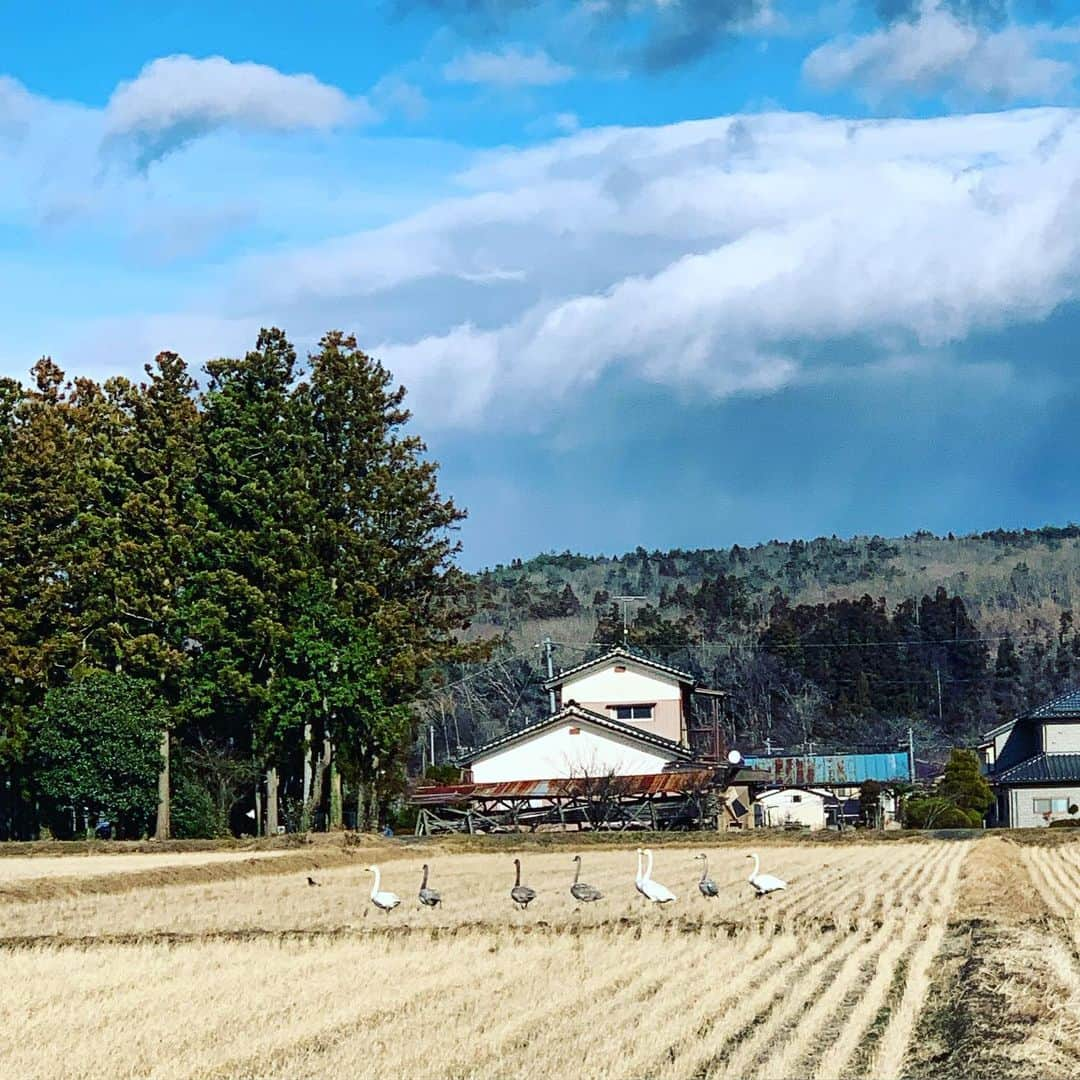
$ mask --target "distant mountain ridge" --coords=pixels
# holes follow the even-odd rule
[[[713,549],[650,551],[640,547],[618,556],[547,553],[475,573],[477,611],[469,635],[495,639],[496,686],[485,687],[488,676],[467,678],[467,702],[446,701],[457,729],[447,742],[477,741],[513,728],[543,713],[541,641],[551,638],[554,667],[569,667],[607,644],[624,640],[623,609],[627,614],[626,642],[635,649],[689,669],[705,684],[729,690],[728,737],[733,741],[835,744],[899,738],[911,723],[925,744],[969,742],[998,720],[1080,681],[1080,640],[1072,615],[1080,600],[1080,525],[1070,525],[940,536],[922,530],[903,537],[828,537]],[[624,605],[615,599],[623,596],[642,597]]]

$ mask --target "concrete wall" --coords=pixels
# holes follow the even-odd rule
[[[1080,723],[1044,723],[1043,728],[1043,750],[1047,753],[1080,753]]]
[[[781,826],[789,822],[805,825],[812,829],[822,829],[826,828],[825,801],[822,796],[803,790],[784,789],[779,791],[770,792],[759,797],[757,803],[761,808],[762,824],[766,826]]]
[[[647,672],[613,661],[610,666],[571,677],[561,687],[561,699],[563,706],[572,700],[590,710],[615,718],[609,706],[620,704],[654,705],[652,720],[632,720],[622,721],[651,734],[677,742],[684,741],[684,721],[681,689],[677,679]],[[625,671],[617,671],[616,666],[625,666]]]
[[[494,751],[470,766],[475,783],[560,778],[573,776],[638,775],[659,773],[676,756],[638,744],[583,722],[569,721]]]
[[[1055,787],[1022,787],[1012,788],[1008,790],[1009,826],[1019,828],[1047,827],[1048,823],[1034,807],[1034,800],[1058,799],[1064,800],[1066,808],[1052,813],[1053,820],[1071,817],[1066,810],[1068,805],[1080,805],[1080,785]]]
[[[622,720],[617,717],[611,701],[591,701],[575,698],[577,703],[588,709],[660,737],[665,738],[677,743],[683,741],[683,718],[681,701],[663,700],[652,701],[636,699],[622,704],[653,704],[653,716],[651,720],[632,719]]]

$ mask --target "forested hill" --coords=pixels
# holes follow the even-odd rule
[[[898,737],[911,722],[925,745],[971,741],[981,729],[1080,680],[1080,628],[1074,628],[1073,607],[1080,602],[1080,526],[1070,526],[940,537],[924,531],[900,538],[826,538],[717,549],[632,552],[614,557],[551,553],[477,573],[478,611],[471,633],[499,639],[491,667],[439,701],[448,750],[456,742],[468,745],[523,723],[543,711],[537,641],[554,639],[556,667],[570,666],[623,635],[620,595],[646,597],[630,605],[629,643],[647,654],[690,669],[702,682],[731,691],[728,738],[744,743],[844,745]]]

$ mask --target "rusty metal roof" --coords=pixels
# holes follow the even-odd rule
[[[411,794],[410,801],[415,805],[441,805],[479,800],[504,800],[562,798],[607,792],[619,796],[673,795],[703,789],[726,782],[727,770],[696,769],[643,775],[585,778],[563,778],[417,787]]]

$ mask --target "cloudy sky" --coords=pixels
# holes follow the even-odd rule
[[[1080,520],[1080,111],[1080,4],[835,0],[816,6],[773,0],[382,0],[241,5],[163,3],[11,6],[0,45],[0,373],[21,376],[43,352],[80,375],[135,374],[161,348],[181,350],[192,364],[245,349],[262,325],[281,325],[305,351],[330,327],[350,330],[408,386],[417,427],[443,465],[443,486],[470,510],[464,562],[472,567],[545,551],[711,546],[832,533],[971,530]]]

